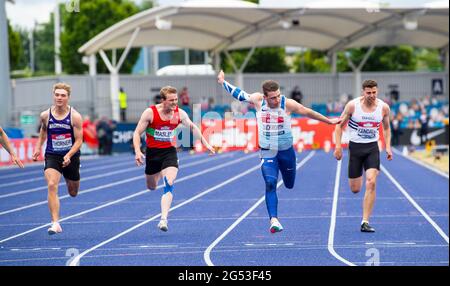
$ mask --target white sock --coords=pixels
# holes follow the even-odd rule
[[[364,222],[365,223],[369,224],[369,222],[363,219],[361,222],[361,226]]]

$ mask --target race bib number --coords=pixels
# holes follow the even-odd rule
[[[171,142],[173,138],[174,134],[174,130],[166,129],[155,129],[154,132],[154,139],[157,141],[167,142]]]
[[[54,151],[67,151],[71,149],[72,145],[72,140],[70,132],[65,134],[52,134],[51,136],[52,142],[52,146]]]
[[[261,116],[263,131],[263,135],[267,137],[274,136],[279,136],[284,134],[285,133],[284,128],[284,118],[275,114],[272,114],[268,112],[262,112]]]
[[[370,128],[359,128],[358,131],[358,136],[364,139],[372,139],[376,138],[377,132],[377,130]]]

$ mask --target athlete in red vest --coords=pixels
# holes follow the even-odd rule
[[[195,136],[200,137],[202,142],[211,153],[215,153],[214,149],[206,140],[202,135],[199,129],[190,119],[185,111],[178,108],[178,98],[176,88],[169,86],[161,88],[160,94],[163,101],[159,104],[151,106],[144,111],[136,128],[134,133],[133,140],[136,164],[140,166],[144,164],[143,158],[144,156],[140,149],[141,145],[141,135],[145,130],[146,134],[146,170],[145,168],[147,187],[151,190],[155,190],[160,179],[163,178],[164,182],[164,192],[161,199],[161,219],[157,227],[164,232],[168,230],[167,220],[169,211],[173,197],[174,182],[176,178],[178,170],[178,161],[174,138],[175,130],[180,123],[191,128]]]

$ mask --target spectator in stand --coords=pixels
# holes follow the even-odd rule
[[[209,109],[214,109],[215,107],[215,102],[213,97],[209,97],[208,100],[208,105]]]
[[[91,121],[89,116],[85,116],[82,124],[83,130],[83,140],[86,145],[90,148],[93,149],[97,149],[98,147],[98,141],[97,134],[96,125]]]
[[[402,115],[399,113],[395,115],[391,115],[391,122],[392,138],[391,142],[392,146],[396,146],[399,145],[399,138],[402,133],[401,127],[402,119]]]
[[[410,101],[409,112],[409,116],[414,117],[418,114],[420,113],[420,105],[417,99],[413,99]]]
[[[200,102],[201,110],[201,111],[205,112],[209,110],[209,103],[208,99],[204,96],[203,96]]]
[[[302,102],[303,95],[299,88],[299,86],[295,86],[291,93],[291,99],[292,99],[301,104]]]
[[[106,116],[103,116],[98,122],[96,127],[99,145],[99,154],[102,155],[106,155],[108,150],[108,135],[110,132],[110,128],[109,121]]]
[[[162,101],[162,97],[158,94],[153,97],[153,101],[155,105],[158,104],[160,104]]]
[[[117,124],[118,123],[114,120],[107,120],[108,128],[106,131],[106,146],[105,151],[106,155],[110,155],[112,154],[113,140],[113,133],[116,128]]]
[[[419,119],[420,125],[420,130],[419,134],[421,139],[421,145],[422,145],[427,141],[428,127],[429,122],[430,118],[425,109],[422,109],[422,111]]]
[[[329,114],[333,112],[334,110],[334,104],[332,100],[330,99],[329,99],[326,105],[327,109],[327,114]]]
[[[126,117],[127,105],[127,95],[122,87],[120,87],[119,94],[120,113],[121,120],[122,122],[126,122]]]
[[[188,88],[187,87],[183,87],[179,95],[180,101],[182,106],[189,106],[190,104],[190,100],[188,92]]]

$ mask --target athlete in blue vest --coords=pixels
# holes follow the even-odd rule
[[[58,186],[62,175],[64,176],[69,194],[74,198],[77,194],[79,189],[80,181],[79,167],[80,167],[80,149],[83,137],[82,132],[82,117],[75,109],[68,105],[71,91],[71,87],[64,83],[58,83],[53,86],[53,97],[54,105],[40,115],[41,126],[39,139],[33,154],[33,160],[37,160],[40,155],[43,144],[46,142],[44,175],[47,181],[48,189],[48,204],[51,215],[52,222],[48,232],[50,235],[62,232],[62,229],[58,221],[60,205],[58,195]]]
[[[294,185],[296,172],[296,156],[293,147],[293,138],[291,130],[291,121],[290,114],[294,113],[299,114],[330,124],[339,124],[340,118],[330,119],[281,94],[279,84],[272,80],[264,81],[262,85],[263,93],[258,93],[249,94],[239,88],[232,85],[224,80],[224,72],[220,71],[218,75],[218,83],[222,85],[227,92],[231,94],[234,98],[240,101],[250,102],[254,104],[257,112],[257,119],[259,142],[262,163],[261,168],[266,187],[265,199],[270,221],[270,233],[282,232],[283,228],[278,219],[277,209],[278,201],[276,190],[279,171],[280,171],[286,188],[292,189]]]

